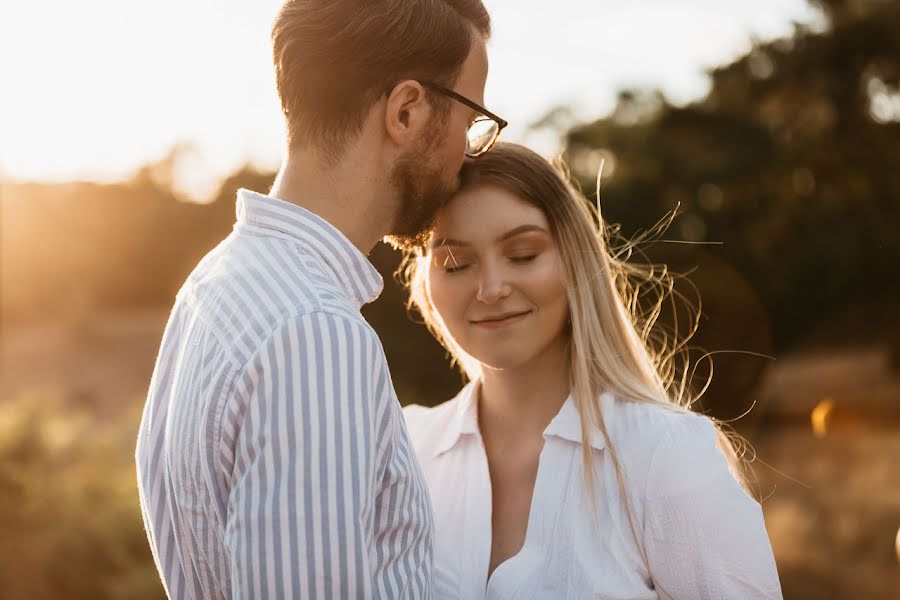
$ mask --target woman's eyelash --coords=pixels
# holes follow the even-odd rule
[[[446,266],[444,270],[445,270],[446,273],[455,273],[463,270],[469,266],[470,265],[457,265],[455,266]]]
[[[451,251],[448,248],[448,254],[443,261],[442,267],[446,273],[454,273],[464,269],[469,265],[465,264],[460,265]]]
[[[459,272],[464,270],[470,266],[470,264],[459,264],[451,252],[443,261],[441,267],[443,268],[444,272],[450,274]],[[532,254],[534,255],[512,256],[508,258],[511,262],[521,264],[530,262],[537,258],[538,254]]]

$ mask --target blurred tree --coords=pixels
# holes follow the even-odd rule
[[[696,338],[705,347],[780,353],[797,347],[884,340],[900,348],[900,278],[896,274],[900,260],[900,3],[872,0],[824,0],[820,2],[829,24],[821,33],[798,27],[792,38],[756,45],[743,57],[710,73],[712,86],[707,97],[687,107],[672,107],[656,91],[624,91],[613,114],[568,132],[566,157],[584,190],[593,190],[599,158],[606,158],[609,177],[603,184],[602,209],[607,222],[621,223],[626,237],[646,228],[678,205],[679,213],[669,237],[692,242],[721,241],[722,246],[657,244],[647,249],[650,258],[684,268],[700,266],[694,276],[705,306],[714,308]],[[714,387],[711,395],[725,403],[741,393],[731,381],[728,388]],[[742,357],[725,369],[730,380],[737,363],[748,364]]]
[[[583,189],[592,191],[600,158],[606,161],[602,208],[607,221],[620,223],[627,236],[647,227],[678,205],[681,213],[668,237],[695,242],[722,241],[722,247],[657,244],[646,249],[649,256],[684,271],[699,265],[692,278],[700,289],[706,315],[697,340],[704,348],[779,353],[801,346],[856,342],[876,337],[900,346],[900,279],[894,275],[900,256],[900,11],[899,3],[873,0],[823,0],[819,3],[830,24],[822,32],[799,28],[791,38],[754,46],[745,56],[712,72],[709,96],[688,107],[674,107],[656,90],[625,90],[612,115],[568,132],[566,157]],[[171,188],[177,147],[171,156],[142,170],[124,184],[7,185],[3,193],[2,314],[9,320],[40,318],[64,310],[92,311],[139,305],[166,306],[197,261],[229,232],[234,219],[234,191],[239,187],[266,190],[274,175],[245,167],[230,177],[209,204],[182,202]],[[431,402],[446,398],[459,379],[445,370],[441,351],[422,328],[409,321],[402,306],[404,295],[391,278],[398,256],[382,247],[372,254],[387,283],[384,297],[365,312],[381,333],[400,388],[409,389],[403,399]],[[738,414],[749,405],[747,393],[764,363],[753,359],[720,357],[711,398],[728,399],[721,416]],[[566,122],[566,110],[557,107],[542,124]]]
[[[183,280],[199,259],[229,232],[234,220],[234,191],[240,186],[266,188],[274,177],[245,167],[227,179],[213,201],[205,204],[182,201],[162,181],[166,180],[164,159],[163,164],[148,165],[127,182],[106,185],[87,183],[9,185],[3,198],[4,206],[2,270],[5,285],[0,292],[4,317],[13,320],[42,318],[75,305],[86,304],[94,310],[135,305],[157,305],[171,302]]]

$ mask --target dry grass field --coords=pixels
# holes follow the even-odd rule
[[[145,546],[133,483],[132,451],[137,422],[167,311],[147,310],[105,315],[68,315],[56,322],[20,326],[3,331],[0,382],[0,483],[6,515],[0,524],[0,587],[19,597],[159,597],[160,590]],[[752,465],[787,599],[900,598],[900,572],[896,547],[900,515],[900,430],[894,425],[869,425],[850,419],[816,436],[807,419],[791,418],[784,425],[773,419],[748,436],[759,459]]]

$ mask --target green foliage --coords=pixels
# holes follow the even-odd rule
[[[58,390],[35,391],[0,403],[0,587],[5,598],[51,599],[64,598],[158,598],[164,596],[149,550],[137,500],[133,450],[139,414],[132,412],[108,423],[87,412],[70,409]]]
[[[600,158],[607,159],[600,206],[607,222],[620,223],[626,238],[646,228],[677,207],[679,216],[665,238],[685,243],[658,243],[646,249],[649,258],[683,272],[692,271],[706,315],[694,342],[708,350],[741,350],[776,356],[802,348],[878,343],[889,345],[900,358],[900,279],[895,275],[900,261],[900,2],[820,2],[831,24],[821,33],[798,28],[792,38],[756,45],[744,57],[711,72],[711,90],[705,98],[684,108],[670,105],[657,92],[642,90],[623,92],[614,114],[568,132],[566,157],[583,190],[593,190]],[[739,355],[719,355],[705,407],[722,417],[738,416],[752,405],[753,382],[766,362]]]
[[[832,24],[821,34],[799,29],[793,38],[755,46],[745,57],[711,72],[712,86],[708,96],[692,106],[674,107],[643,91],[624,93],[614,114],[568,133],[568,155],[585,190],[593,190],[592,156],[612,156],[615,170],[603,187],[602,208],[607,221],[621,223],[627,235],[643,229],[677,206],[681,214],[671,236],[693,242],[722,241],[723,246],[658,247],[653,258],[669,263],[702,264],[709,253],[731,265],[758,295],[768,317],[776,353],[809,344],[857,342],[872,337],[894,336],[890,341],[900,346],[895,308],[900,301],[900,279],[893,275],[900,260],[900,109],[900,2],[820,2]],[[715,285],[701,290],[704,300],[729,293],[724,286]]]

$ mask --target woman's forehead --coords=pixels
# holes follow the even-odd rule
[[[488,237],[492,234],[528,224],[536,225],[548,229],[547,217],[541,209],[517,195],[503,188],[493,185],[483,185],[463,190],[449,201],[437,214],[434,231],[434,238],[466,236]]]

